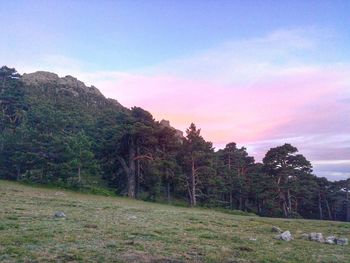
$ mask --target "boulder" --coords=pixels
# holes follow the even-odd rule
[[[336,239],[336,244],[339,245],[348,245],[348,238],[338,238],[340,239]]]
[[[57,211],[54,213],[54,217],[59,218],[65,218],[66,216],[64,212],[62,211]]]
[[[309,240],[309,234],[305,233],[304,232],[301,236],[301,239],[305,240]]]
[[[284,232],[278,227],[274,226],[273,225],[271,231],[273,232],[280,233]]]
[[[293,240],[293,238],[290,232],[291,231],[284,231],[284,232],[276,236],[276,239],[287,241],[289,241]]]
[[[334,236],[329,236],[325,239],[325,243],[330,244],[335,244],[336,242],[336,237]]]
[[[309,234],[309,239],[310,241],[314,241],[322,243],[324,242],[324,239],[322,233],[316,233],[314,232]]]

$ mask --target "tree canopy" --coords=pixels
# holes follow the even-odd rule
[[[261,164],[248,154],[246,147],[238,147],[235,142],[228,143],[225,148],[215,151],[211,142],[205,140],[194,123],[190,124],[185,136],[166,121],[157,122],[148,111],[138,107],[127,109],[114,100],[107,99],[93,87],[88,87],[72,77],[60,78],[54,74],[40,72],[21,76],[16,70],[5,66],[0,69],[0,178],[77,188],[106,187],[112,189],[118,194],[151,201],[157,201],[229,209],[236,209],[255,213],[262,216],[299,217],[317,219],[350,221],[350,210],[349,197],[350,179],[334,182],[315,176],[310,162],[291,144],[286,144],[272,148],[267,152]]]

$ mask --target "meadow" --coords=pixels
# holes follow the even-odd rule
[[[322,232],[325,236],[333,235],[350,238],[350,223],[328,221],[285,219],[265,218],[256,216],[222,212],[201,208],[189,208],[132,200],[121,197],[109,197],[41,187],[31,186],[0,180],[0,262],[350,262],[350,245],[344,246],[324,244],[301,239],[301,233]],[[275,233],[270,232],[273,225],[285,230],[290,230],[295,240],[287,242],[274,239]],[[66,218],[53,217],[56,211],[64,211]]]

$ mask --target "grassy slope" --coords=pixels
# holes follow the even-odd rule
[[[301,240],[299,237],[302,232],[321,232],[327,235],[334,234],[350,238],[350,223],[322,221],[273,219],[232,215],[208,210],[183,208],[112,197],[106,197],[76,193],[65,191],[63,195],[57,195],[57,190],[31,187],[0,180],[0,262],[50,261],[117,262],[350,262],[350,246],[336,246]],[[273,239],[272,224],[290,230],[296,239],[290,242],[284,242]],[[58,210],[62,210],[67,214],[67,219],[56,219],[51,215]],[[250,242],[250,236],[258,239]]]

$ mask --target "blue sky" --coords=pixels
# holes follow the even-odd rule
[[[88,84],[97,86],[106,96],[115,98],[128,107],[135,105],[141,106],[151,111],[157,119],[166,118],[175,126],[184,130],[192,121],[202,128],[204,136],[218,148],[233,140],[248,147],[249,152],[259,160],[269,148],[285,142],[293,143],[312,162],[318,175],[334,179],[346,179],[350,174],[350,1],[331,0],[327,1],[226,1],[222,0],[112,1],[14,1],[1,1],[0,12],[1,27],[0,58],[3,64],[15,67],[20,73],[40,70],[53,71],[62,76],[69,74],[77,77]]]
[[[1,55],[9,51],[18,52],[24,56],[39,56],[44,53],[56,53],[82,61],[86,64],[86,69],[131,70],[159,63],[165,60],[188,55],[199,50],[209,48],[225,41],[262,36],[275,30],[283,29],[308,28],[313,27],[331,31],[337,34],[338,41],[335,45],[342,48],[342,52],[333,50],[336,56],[349,56],[349,51],[346,47],[346,43],[350,43],[350,36],[349,32],[350,22],[349,16],[350,6],[350,1],[235,1],[184,0],[166,1],[38,1],[18,1],[2,1],[0,12],[1,20],[8,23],[2,23],[2,35],[6,35],[6,40],[1,43]],[[323,54],[324,59],[334,59],[327,54]]]

